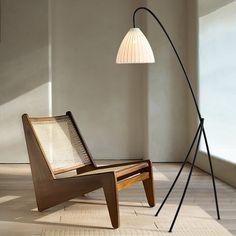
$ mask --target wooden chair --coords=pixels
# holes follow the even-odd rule
[[[97,167],[74,120],[71,112],[67,112],[66,115],[43,118],[32,118],[25,114],[22,117],[27,147],[28,151],[38,210],[41,211],[61,203],[95,190],[99,188],[103,188],[111,220],[112,225],[115,229],[119,227],[118,191],[127,187],[139,181],[143,182],[146,195],[149,204],[152,208],[155,204],[152,167],[149,160],[102,166]],[[61,173],[70,172],[74,171],[74,175],[67,177],[58,177]]]

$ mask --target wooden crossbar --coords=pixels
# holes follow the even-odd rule
[[[122,180],[117,183],[117,187],[118,191],[122,190],[123,189],[130,187],[129,186],[134,184],[140,181],[142,181],[149,178],[150,177],[149,172],[143,172],[143,173],[136,175],[127,179]]]

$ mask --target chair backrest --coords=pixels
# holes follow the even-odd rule
[[[28,120],[31,125],[31,128],[38,141],[39,145],[46,160],[54,174],[57,174],[91,165],[94,165],[92,158],[75,122],[70,112],[67,112],[66,115],[53,117],[35,118],[28,117]]]

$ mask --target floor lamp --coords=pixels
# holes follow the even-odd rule
[[[154,13],[149,9],[145,7],[139,7],[134,11],[133,16],[133,27],[128,32],[121,43],[120,47],[117,54],[116,63],[121,64],[147,63],[154,63],[155,61],[153,53],[150,45],[148,41],[145,36],[139,28],[136,28],[135,19],[136,13],[141,10],[145,10],[152,15],[163,31],[172,47],[185,76],[186,81],[190,90],[195,106],[199,120],[199,125],[196,132],[191,145],[186,156],[176,177],[172,185],[163,201],[155,215],[157,217],[169,196],[177,181],[187,161],[195,144],[195,149],[192,164],[182,196],[173,220],[169,230],[171,233],[173,228],[181,207],[187,190],[192,173],[199,148],[200,141],[203,136],[207,151],[211,174],[214,192],[215,201],[217,213],[217,218],[220,219],[216,188],[211,158],[209,147],[205,130],[204,125],[204,119],[201,115],[195,95],[191,84],[183,64],[171,39],[166,30],[160,21]]]

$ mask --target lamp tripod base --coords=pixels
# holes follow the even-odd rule
[[[212,162],[207,139],[206,134],[204,127],[204,120],[205,119],[201,118],[200,123],[197,130],[189,150],[183,163],[182,164],[180,169],[173,183],[166,196],[155,215],[156,217],[159,214],[162,208],[167,200],[175,185],[184,167],[195,144],[196,144],[196,146],[193,159],[188,177],[182,196],[179,204],[175,214],[174,218],[170,227],[169,232],[172,232],[175,222],[177,218],[184,199],[186,194],[187,189],[189,184],[192,173],[196,159],[199,149],[200,140],[201,140],[203,134],[204,141],[206,146],[207,152],[210,168],[213,186],[217,215],[218,220],[220,219],[220,215],[219,210],[217,195],[215,183],[215,179],[213,171]]]

